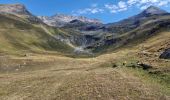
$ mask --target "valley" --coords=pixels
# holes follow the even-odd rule
[[[35,16],[28,11],[23,5],[17,4],[10,5],[0,5],[0,29],[0,100],[170,100],[170,59],[169,53],[170,43],[170,14],[167,12],[156,7],[152,6],[148,8],[139,14],[116,23],[106,24],[102,24],[98,19],[90,19],[83,17],[79,17],[60,15],[50,17],[42,16]]]

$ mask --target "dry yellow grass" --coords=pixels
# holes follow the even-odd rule
[[[170,95],[162,92],[160,84],[156,83],[150,83],[145,81],[142,77],[138,76],[140,74],[134,74],[134,71],[128,69],[119,65],[115,68],[113,68],[113,63],[120,63],[125,62],[129,60],[133,57],[138,60],[141,60],[142,62],[146,62],[147,57],[143,56],[140,54],[143,50],[143,45],[145,45],[145,50],[151,54],[151,58],[153,61],[152,65],[161,65],[165,66],[170,64],[170,61],[164,60],[160,60],[156,57],[155,59],[153,56],[154,54],[152,48],[156,48],[154,45],[161,43],[165,44],[164,40],[169,42],[169,32],[167,32],[152,38],[137,46],[131,48],[119,50],[118,52],[102,55],[94,58],[73,58],[65,57],[61,55],[51,55],[35,54],[25,57],[18,57],[12,56],[6,57],[6,60],[3,59],[4,66],[0,67],[3,72],[0,73],[0,100],[128,100],[164,100],[168,100]],[[8,67],[14,67],[10,68],[3,69],[5,65]],[[161,39],[166,36],[166,39]],[[154,52],[159,54],[161,52]],[[157,62],[154,61],[156,58]]]

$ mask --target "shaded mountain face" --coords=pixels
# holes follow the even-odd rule
[[[50,17],[44,16],[39,16],[40,19],[44,21],[43,22],[47,24],[48,25],[57,27],[61,27],[70,22],[74,20],[78,20],[84,23],[89,23],[98,24],[103,23],[99,20],[95,19],[91,19],[81,16],[74,16],[62,14],[57,14],[55,15]]]
[[[67,23],[63,26],[61,27],[63,28],[67,28],[77,30],[81,32],[85,31],[88,32],[92,31],[96,31],[100,30],[101,27],[102,29],[103,24],[101,23],[85,22],[84,22],[80,20],[74,19],[76,20],[73,20]]]

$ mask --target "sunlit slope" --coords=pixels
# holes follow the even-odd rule
[[[50,31],[49,33],[46,31],[48,27],[45,25],[35,24],[37,25],[32,24],[28,21],[24,19],[11,15],[5,14],[7,15],[0,15],[0,52],[13,53],[19,53],[23,51],[32,51],[30,52],[42,51],[46,50],[51,51],[68,52],[67,53],[72,51],[72,48],[69,46],[65,44],[54,38],[51,32],[55,32],[54,34],[58,34],[57,32],[59,32],[58,29],[49,28]],[[40,27],[43,26],[44,28]]]

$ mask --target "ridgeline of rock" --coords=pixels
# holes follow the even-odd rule
[[[44,16],[38,16],[42,21],[48,25],[57,27],[61,27],[70,22],[74,20],[78,20],[84,23],[89,23],[98,24],[103,23],[99,20],[95,19],[90,19],[86,17],[80,16],[74,16],[62,14],[57,14],[55,15],[50,17]]]

